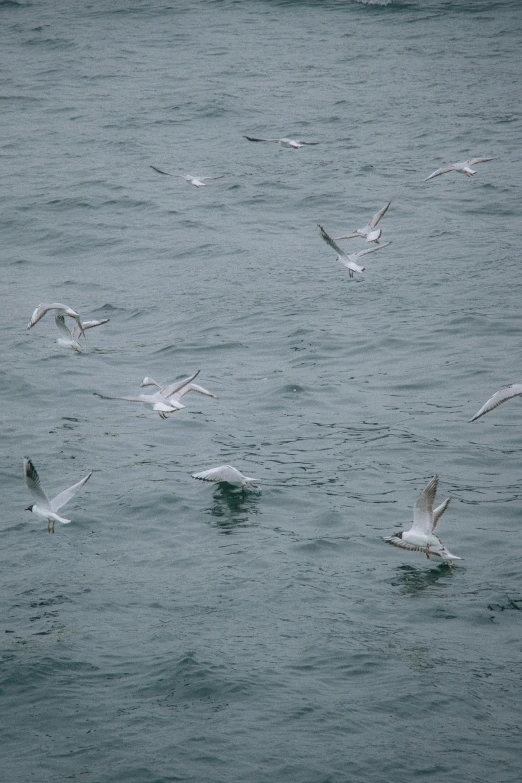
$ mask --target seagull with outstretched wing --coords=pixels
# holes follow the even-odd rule
[[[38,474],[33,464],[30,459],[24,458],[24,471],[26,484],[33,497],[36,502],[26,509],[42,519],[47,519],[48,525],[48,532],[54,533],[54,528],[55,520],[63,524],[69,524],[71,520],[60,516],[57,512],[68,502],[89,479],[93,473],[91,472],[78,482],[60,493],[50,501],[42,488]]]
[[[414,505],[412,528],[406,531],[401,531],[383,538],[384,541],[396,547],[425,553],[427,558],[442,561],[451,566],[453,560],[459,560],[464,559],[450,553],[440,539],[434,534],[434,530],[440,518],[447,508],[450,502],[450,497],[437,507],[433,509],[439,478],[435,475],[420,494]]]

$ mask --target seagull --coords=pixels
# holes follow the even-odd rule
[[[234,485],[239,485],[244,492],[246,484],[247,485],[257,489],[257,485],[253,483],[257,479],[243,475],[239,470],[229,465],[222,465],[208,470],[193,474],[192,477],[199,480],[218,483],[225,482]]]
[[[170,399],[174,398],[179,401],[182,397],[191,392],[196,392],[217,399],[217,395],[205,389],[197,384],[191,383],[188,378],[183,382],[172,385],[177,387],[180,391],[170,392],[171,386],[163,387],[153,379],[147,376],[143,380],[140,384],[140,387],[155,386],[159,388],[162,393]],[[179,388],[180,383],[185,383],[180,390]]]
[[[154,166],[150,167],[160,174],[175,177],[182,178],[188,183],[193,185],[197,187],[205,186],[204,180],[216,180],[224,177],[224,175],[220,175],[215,177],[203,177],[197,178],[189,174],[185,175],[168,173],[161,170]]]
[[[57,514],[58,510],[67,503],[88,480],[91,476],[92,472],[78,482],[62,492],[50,501],[47,497],[42,488],[38,474],[33,464],[30,459],[24,458],[24,470],[26,485],[37,502],[26,509],[42,519],[47,519],[48,525],[48,532],[54,533],[55,520],[67,525],[71,520],[62,517]]]
[[[473,176],[476,172],[470,167],[476,164],[493,160],[493,158],[473,158],[471,159],[455,163],[447,167],[443,167],[438,169],[426,178],[423,181],[427,181],[433,178],[452,171],[462,172],[468,176]]]
[[[59,303],[54,303],[50,304],[40,304],[34,311],[28,324],[27,328],[29,329],[35,325],[46,313],[52,310],[56,311],[55,316],[59,315],[64,316],[66,315],[76,320],[81,333],[83,334],[83,327],[82,327],[79,314],[66,305]]]
[[[82,352],[81,347],[78,341],[81,335],[85,336],[83,331],[106,323],[111,319],[93,320],[77,324],[70,331],[66,324],[64,315],[57,313],[55,319],[56,324],[63,337],[58,339],[57,343],[64,347],[69,347],[78,352]]]
[[[331,237],[326,233],[322,227],[318,224],[322,238],[337,252],[339,261],[348,268],[350,277],[353,278],[355,272],[363,273],[366,267],[360,267],[356,262],[361,256],[383,249],[392,243],[390,242],[351,254],[347,254],[342,251]]]
[[[281,147],[297,149],[303,146],[316,145],[321,142],[308,142],[300,140],[295,140],[287,138],[267,139],[258,138],[247,136],[243,136],[248,140],[254,142],[272,142],[279,143]]]
[[[449,497],[443,503],[434,509],[433,506],[438,484],[439,476],[435,475],[420,494],[414,504],[413,523],[410,530],[398,532],[388,537],[383,538],[384,541],[398,547],[410,550],[425,552],[427,558],[439,559],[445,562],[451,567],[453,560],[459,560],[464,559],[450,553],[438,537],[433,532],[440,518],[450,503]]]
[[[500,405],[501,404],[517,396],[522,396],[522,383],[514,384],[498,391],[490,398],[487,401],[473,417],[470,421],[470,423],[474,421]]]
[[[95,396],[105,399],[121,400],[148,404],[152,405],[154,411],[158,412],[161,418],[166,419],[168,415],[186,407],[175,397],[188,384],[199,374],[199,370],[187,378],[162,389],[153,394],[141,394],[135,397],[117,397],[101,395],[95,392]]]
[[[378,243],[379,239],[382,234],[382,229],[374,230],[379,222],[386,212],[391,204],[391,199],[384,207],[375,214],[364,228],[356,230],[351,234],[335,238],[336,240],[349,239],[357,237],[361,237],[366,239],[366,241]]]

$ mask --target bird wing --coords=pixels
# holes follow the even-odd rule
[[[182,175],[165,172],[156,167],[151,165],[150,167],[160,174],[169,176],[178,177],[184,178],[184,176]]]
[[[503,403],[514,397],[522,395],[522,384],[514,384],[498,391],[490,398],[486,402],[481,408],[473,417],[470,422],[474,421]]]
[[[147,403],[154,402],[150,399],[144,399],[145,395],[138,397],[128,397],[108,396],[93,392],[94,395],[99,397],[103,399],[116,400],[121,400],[134,402]]]
[[[196,384],[190,383],[185,386],[182,389],[176,396],[180,398],[191,392],[197,392],[206,396],[212,397],[213,398],[217,398],[217,395],[214,394],[200,386]]]
[[[438,476],[435,475],[420,494],[415,502],[413,512],[413,525],[410,531],[424,535],[431,535],[434,525],[433,506],[436,494],[438,483]]]
[[[354,257],[359,258],[369,253],[375,252],[380,250],[390,245],[391,243],[392,242],[388,242],[377,246],[363,250],[361,250],[354,254],[351,254],[351,257],[356,256]]]
[[[491,161],[494,158],[474,158],[467,161],[467,162],[469,166],[472,166],[478,163]]]
[[[304,145],[310,146],[311,145],[317,145],[321,143],[319,142],[312,142],[300,140],[297,140],[298,143]]]
[[[82,331],[96,327],[106,323],[111,319],[107,319],[97,320],[93,320],[82,322],[81,327],[82,325],[82,330],[80,330],[80,327],[76,324],[73,329],[72,335],[76,339],[81,335]]]
[[[388,209],[391,203],[391,199],[384,207],[375,214],[369,222],[367,226],[371,229],[374,229]]]
[[[418,551],[425,552],[426,548],[415,545],[408,542],[397,536],[393,535],[387,537],[383,537],[383,541],[399,548],[414,551]]]
[[[60,303],[53,303],[51,304],[41,304],[37,306],[32,315],[29,323],[27,328],[30,328],[36,324],[48,311],[52,310],[61,309],[65,310],[68,309],[68,306]]]
[[[30,459],[26,458],[24,460],[24,470],[26,485],[38,504],[48,508],[51,510],[51,505],[45,493],[42,488],[38,474],[33,464]]]
[[[70,340],[73,335],[65,323],[65,319],[63,315],[59,314],[55,314],[55,321],[58,328],[61,333],[66,339]],[[79,329],[78,332],[79,335]]]
[[[434,172],[424,179],[424,181],[427,181],[437,176],[439,176],[445,173],[450,172],[456,170],[456,166],[455,165],[451,165],[451,166],[440,168]]]
[[[181,381],[176,382],[165,387],[160,391],[164,397],[169,397],[174,394],[180,391],[183,387],[192,382],[199,374],[201,370],[199,370],[194,373]]]
[[[433,530],[434,530],[440,518],[443,514],[447,508],[452,498],[448,498],[441,504],[433,509]]]
[[[210,177],[201,177],[198,179],[202,181],[209,180],[216,180],[224,177],[226,175],[218,175],[220,176]]]
[[[223,465],[218,467],[197,473],[192,475],[192,477],[201,480],[211,482],[220,482],[225,481],[231,483],[241,481],[241,474],[233,467],[227,465]]]
[[[347,239],[356,238],[360,237],[360,234],[356,232],[349,235],[344,235],[333,239],[338,240]]]
[[[58,494],[50,503],[52,511],[56,513],[61,507],[65,505],[90,478],[92,474],[92,471],[88,475],[78,482],[67,489]]]
[[[282,140],[280,139],[269,139],[259,138],[247,136],[246,135],[243,137],[250,141],[255,142],[279,142]]]
[[[346,257],[345,251],[342,251],[332,238],[328,235],[319,223],[318,226],[321,235],[324,241],[331,246],[340,257]]]

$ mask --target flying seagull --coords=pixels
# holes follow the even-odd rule
[[[151,168],[157,172],[163,175],[175,177],[184,179],[188,183],[197,187],[205,186],[205,181],[210,180],[216,180],[224,177],[224,175],[213,177],[203,177],[197,178],[189,174],[185,175],[168,173],[161,170],[156,167],[151,165]]]
[[[391,242],[380,244],[377,246],[351,254],[347,254],[341,250],[335,242],[325,231],[322,227],[318,224],[322,238],[335,250],[338,255],[338,260],[349,269],[349,277],[353,278],[355,272],[363,273],[366,267],[361,267],[356,263],[359,258],[365,255],[382,249],[391,244]]]
[[[71,331],[67,326],[64,315],[57,313],[55,316],[55,322],[62,336],[56,342],[63,347],[69,347],[78,352],[82,352],[81,347],[78,341],[81,335],[85,336],[84,334],[85,330],[107,323],[111,319],[94,320],[83,322],[75,325]]]
[[[140,384],[140,387],[155,386],[170,400],[174,397],[178,401],[187,394],[191,392],[197,392],[203,395],[217,399],[217,395],[196,384],[190,382],[190,379],[185,379],[185,382],[180,382],[164,387],[153,379],[147,376],[143,380]],[[178,391],[171,392],[170,390],[173,386],[177,387]],[[179,387],[181,383],[185,384],[180,389]]]
[[[246,485],[257,489],[257,485],[253,483],[257,479],[243,475],[239,470],[229,465],[223,465],[218,467],[197,473],[191,475],[193,478],[204,481],[218,483],[224,482],[234,485],[239,485],[244,492]]]
[[[30,329],[48,312],[53,310],[56,311],[55,315],[68,316],[74,319],[78,324],[81,334],[84,334],[79,314],[66,305],[59,303],[54,303],[50,304],[40,304],[34,311],[28,324],[27,328]]]
[[[514,384],[498,391],[490,398],[486,402],[469,422],[472,422],[489,412],[503,403],[517,396],[522,396],[522,383]]]
[[[388,209],[391,203],[391,199],[384,207],[375,214],[364,228],[355,230],[353,233],[335,238],[336,240],[349,239],[357,237],[361,237],[366,239],[366,241],[378,243],[379,239],[382,234],[382,229],[376,229],[377,225]]]
[[[122,397],[106,396],[95,392],[94,395],[104,399],[121,400],[148,404],[152,405],[153,410],[157,412],[161,418],[166,419],[168,415],[186,407],[176,398],[176,394],[182,391],[185,386],[191,383],[201,370],[199,370],[187,378],[162,389],[153,394],[141,394],[135,397]]]
[[[270,139],[258,138],[247,136],[243,136],[248,140],[254,142],[272,142],[280,144],[281,147],[297,149],[305,146],[316,145],[321,142],[308,142],[300,140],[295,140],[287,138],[280,138]]]
[[[72,521],[58,515],[58,510],[67,503],[88,480],[91,476],[92,472],[78,482],[62,492],[50,501],[47,497],[41,486],[40,480],[37,472],[33,464],[30,459],[24,458],[24,471],[26,484],[36,502],[27,508],[26,510],[30,511],[40,518],[47,519],[48,525],[48,532],[54,533],[55,520],[66,525]]]
[[[473,176],[476,172],[471,167],[476,164],[493,160],[493,158],[473,158],[471,159],[455,163],[447,167],[443,167],[438,169],[426,178],[423,181],[427,181],[433,178],[449,172],[455,171],[464,173],[467,176]]]
[[[384,541],[400,548],[416,551],[425,552],[427,559],[441,560],[451,566],[453,560],[460,560],[464,558],[453,555],[433,532],[440,518],[450,503],[449,497],[443,503],[434,509],[433,506],[435,499],[438,483],[438,476],[435,475],[420,494],[414,505],[412,526],[409,530],[397,532],[391,536],[383,538]]]

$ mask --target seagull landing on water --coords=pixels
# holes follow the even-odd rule
[[[198,473],[192,474],[193,478],[204,481],[218,483],[226,483],[240,486],[243,492],[246,486],[257,488],[257,484],[252,483],[258,480],[244,475],[238,470],[230,465],[224,465]]]
[[[63,524],[67,524],[72,521],[62,517],[57,514],[58,510],[66,504],[89,479],[93,473],[91,472],[81,480],[67,489],[57,495],[53,500],[49,501],[41,486],[40,480],[37,472],[31,460],[24,458],[24,471],[26,484],[36,502],[25,510],[30,511],[40,518],[47,519],[48,525],[48,532],[54,533],[54,528],[55,520]]]
[[[473,417],[470,421],[471,423],[505,402],[517,396],[522,396],[522,383],[518,383],[498,391],[490,398],[486,402]]]
[[[278,143],[282,147],[296,149],[306,146],[316,145],[321,142],[308,142],[300,140],[295,140],[287,138],[280,138],[268,139],[252,137],[248,136],[243,137],[252,142],[271,142]]]
[[[111,319],[94,320],[83,322],[75,325],[71,331],[66,325],[64,315],[57,313],[55,316],[55,322],[62,336],[56,342],[63,347],[69,347],[81,354],[82,350],[78,341],[81,335],[85,336],[84,334],[85,330],[102,325],[108,322]]]
[[[377,243],[382,234],[382,229],[376,229],[377,225],[388,209],[391,203],[391,199],[383,208],[376,213],[364,228],[355,230],[352,234],[334,238],[337,240],[354,238],[359,237],[365,238],[369,242],[373,242]]]
[[[475,158],[455,163],[447,167],[439,168],[426,178],[423,180],[427,181],[433,178],[449,172],[455,171],[463,173],[468,177],[472,176],[477,172],[470,167],[476,164],[493,160],[493,158]]]
[[[159,173],[163,175],[175,177],[184,179],[188,183],[197,187],[205,186],[205,181],[216,180],[224,177],[224,175],[220,175],[215,177],[202,177],[198,178],[188,174],[186,175],[168,173],[161,170],[154,166],[151,166],[152,169]]]
[[[390,242],[351,254],[347,254],[339,248],[339,247],[331,237],[326,233],[322,227],[318,224],[321,235],[325,242],[331,246],[338,255],[338,259],[342,264],[348,268],[350,277],[353,278],[355,272],[361,273],[365,271],[365,267],[361,267],[356,263],[359,258],[367,254],[383,249],[392,243]]]
[[[153,410],[157,412],[162,419],[166,419],[168,415],[186,407],[179,401],[179,397],[183,396],[184,388],[192,382],[196,378],[200,371],[199,369],[189,377],[163,388],[153,394],[141,394],[135,397],[115,397],[102,395],[95,392],[94,395],[104,399],[121,400],[148,404],[152,405]],[[141,385],[156,385],[151,383],[144,384],[143,381]],[[151,381],[147,378],[143,380]]]
[[[217,399],[217,395],[196,384],[190,382],[193,376],[175,384],[164,387],[153,379],[147,376],[143,380],[140,384],[140,387],[154,386],[158,388],[170,401],[174,399],[178,401],[187,394],[191,392],[196,392],[212,398]],[[176,387],[177,391],[170,391],[170,389]],[[181,389],[179,384],[183,384]]]
[[[440,518],[450,503],[449,497],[443,503],[434,509],[433,506],[435,499],[438,483],[438,476],[435,475],[420,494],[415,502],[413,514],[413,524],[410,530],[398,532],[388,537],[383,538],[384,541],[400,548],[416,551],[425,552],[427,559],[441,560],[451,567],[453,560],[460,560],[464,558],[453,555],[433,532]]]
[[[35,309],[27,326],[28,329],[32,328],[48,311],[56,311],[55,316],[68,316],[74,319],[77,323],[81,334],[83,335],[83,328],[81,324],[80,317],[78,313],[66,305],[59,303],[54,303],[50,304],[41,304]]]

